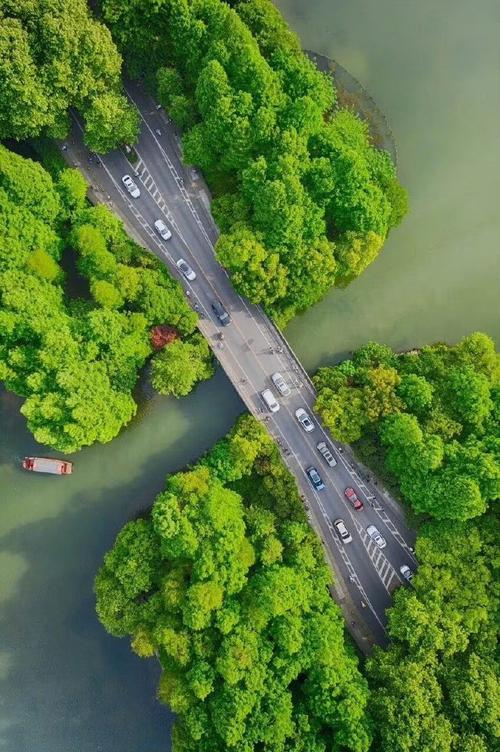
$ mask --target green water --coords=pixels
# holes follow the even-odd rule
[[[398,143],[400,176],[410,191],[412,213],[392,236],[378,261],[346,291],[336,292],[290,326],[287,335],[308,368],[336,359],[371,337],[399,348],[439,339],[452,342],[473,329],[482,329],[500,341],[499,289],[500,183],[500,11],[496,1],[430,0],[279,0],[279,5],[305,46],[335,58],[364,84],[388,118]],[[166,473],[189,462],[226,430],[243,407],[221,373],[185,400],[153,399],[125,433],[110,445],[85,450],[77,456],[74,476],[54,479],[20,472],[16,464],[23,455],[42,451],[30,437],[18,412],[19,400],[0,394],[0,630],[0,749],[10,752],[164,752],[169,749],[170,715],[155,702],[156,666],[132,656],[126,641],[107,637],[95,618],[91,582],[103,555],[124,522],[152,501]]]
[[[146,404],[140,415],[122,435],[107,446],[90,448],[76,455],[74,475],[63,478],[25,473],[18,468],[18,461],[24,454],[44,452],[30,437],[18,412],[19,400],[2,393],[0,401],[0,468],[1,490],[0,523],[0,698],[0,749],[10,752],[162,752],[169,749],[171,719],[166,709],[155,701],[158,667],[151,661],[142,661],[131,654],[127,641],[108,637],[95,619],[92,586],[94,574],[119,529],[141,509],[149,505],[162,486],[165,475],[197,457],[227,430],[244,407],[221,372],[209,383],[204,384],[187,400],[180,401],[157,397]]]
[[[371,338],[400,349],[438,340],[453,342],[473,330],[483,330],[500,342],[500,6],[496,0],[354,0],[277,0],[277,5],[302,40],[302,45],[336,59],[365,86],[387,117],[398,145],[400,178],[410,193],[411,213],[393,233],[378,260],[344,292],[334,291],[319,305],[290,324],[287,333],[308,369],[340,357]]]

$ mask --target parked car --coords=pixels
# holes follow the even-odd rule
[[[298,421],[306,432],[310,432],[314,430],[315,426],[312,420],[307,413],[303,408],[299,408],[295,411],[295,415]]]
[[[347,500],[351,503],[355,510],[363,510],[363,504],[355,492],[353,488],[349,487],[345,489],[344,494]]]
[[[278,401],[274,395],[271,389],[267,389],[261,392],[261,396],[264,402],[271,412],[276,412],[280,410],[280,406]]]
[[[189,281],[194,281],[196,278],[196,274],[187,262],[181,257],[176,263],[176,265],[179,269],[185,278]]]
[[[231,323],[231,319],[229,314],[223,305],[219,300],[214,300],[211,304],[212,309],[219,320],[222,326],[226,326]]]
[[[172,236],[172,234],[165,223],[162,219],[159,219],[154,222],[154,226],[160,236],[165,240],[169,240]]]
[[[306,468],[306,474],[307,474],[312,486],[317,490],[324,490],[325,486],[320,475],[317,470],[314,466],[309,466],[311,467]]]
[[[277,373],[272,374],[271,378],[273,383],[282,396],[286,397],[290,396],[291,392],[290,388],[283,377],[279,372],[275,372]]]
[[[400,568],[400,572],[405,579],[409,582],[413,579],[414,573],[413,573],[408,565],[402,565]]]
[[[333,524],[339,537],[343,543],[348,543],[352,542],[352,537],[347,529],[343,520],[342,519],[338,519],[333,522]]]
[[[139,189],[136,184],[133,180],[130,175],[127,174],[122,177],[122,182],[133,199],[134,198],[139,198],[141,194]]]
[[[326,443],[327,442],[322,441],[317,444],[317,448],[320,453],[324,459],[330,467],[335,467],[337,463],[330,448]]]
[[[386,545],[386,541],[383,537],[378,530],[375,525],[371,525],[367,527],[367,532],[369,535],[379,548],[383,549]]]

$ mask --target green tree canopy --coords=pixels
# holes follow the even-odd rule
[[[126,524],[96,577],[97,612],[106,629],[117,636],[130,635],[132,647],[141,656],[159,655],[162,669],[158,696],[178,714],[173,734],[174,750],[190,752],[231,749],[274,752],[298,749],[368,752],[371,735],[366,720],[367,690],[351,648],[344,644],[342,619],[327,590],[329,578],[317,539],[307,524],[296,487],[265,430],[251,416],[244,416],[202,461],[189,470],[168,477],[165,489],[154,502],[150,518]]]

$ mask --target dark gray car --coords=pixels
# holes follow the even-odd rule
[[[231,320],[230,316],[228,312],[223,305],[219,300],[214,300],[211,304],[212,309],[219,320],[222,326],[226,326],[230,324]]]

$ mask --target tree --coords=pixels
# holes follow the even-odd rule
[[[332,741],[345,751],[368,752],[371,730],[366,722],[367,688],[352,651],[344,645],[342,618],[327,591],[328,575],[317,539],[306,522],[295,483],[283,465],[272,441],[259,423],[246,414],[199,464],[167,478],[166,489],[154,501],[151,518],[126,525],[96,578],[97,612],[103,624],[113,634],[131,634],[133,650],[145,657],[156,653],[163,667],[158,697],[178,713],[173,734],[175,748],[199,752],[232,747],[249,751],[296,749],[324,750]],[[222,461],[223,454],[239,465],[239,472],[231,473],[233,465]]]
[[[484,514],[488,500],[497,499],[500,489],[500,446],[496,439],[499,425],[497,407],[498,359],[487,336],[475,334],[452,347],[440,344],[424,347],[419,351],[397,355],[385,346],[370,342],[356,352],[352,359],[332,368],[321,368],[313,379],[318,392],[316,407],[326,424],[338,439],[350,442],[363,439],[362,447],[381,462],[398,483],[402,494],[416,512],[439,519],[465,520]]]
[[[390,229],[401,221],[407,209],[407,198],[388,155],[373,146],[366,123],[345,109],[334,109],[336,96],[331,77],[320,72],[301,50],[300,42],[268,0],[226,3],[221,0],[146,2],[141,5],[102,0],[102,13],[126,57],[133,74],[144,76],[174,120],[183,128],[183,151],[186,161],[203,169],[214,196],[214,213],[222,231],[217,250],[237,290],[255,302],[265,304],[266,311],[281,325],[319,300],[332,285],[345,286],[376,258]]]
[[[167,395],[171,394],[178,397],[187,395],[196,383],[213,375],[212,356],[210,349],[205,339],[200,335],[195,334],[187,341],[176,340],[156,354],[152,361],[153,370],[152,377],[153,386],[162,394]]]
[[[139,128],[139,114],[127,100],[124,96],[111,93],[104,93],[93,99],[90,107],[85,114],[85,138],[90,149],[100,153],[106,153],[120,144],[132,144],[137,140]]]
[[[0,137],[20,140],[41,135],[63,138],[69,130],[68,108],[76,107],[90,123],[89,146],[115,148],[124,136],[131,137],[137,134],[132,128],[134,120],[129,107],[119,93],[121,61],[108,30],[91,16],[86,3],[82,0],[42,0],[35,14],[29,0],[20,1],[5,8],[0,25]],[[99,124],[104,129],[99,133]]]
[[[104,207],[88,207],[85,202],[86,185],[73,170],[57,169],[55,183],[41,166],[0,147],[0,375],[7,388],[26,398],[22,411],[28,421],[28,426],[39,441],[64,452],[73,452],[93,443],[110,441],[134,416],[136,408],[132,395],[139,373],[154,349],[147,332],[157,324],[163,333],[169,330],[189,335],[195,327],[198,318],[185,301],[180,284],[172,279],[165,268],[127,237],[121,223]],[[194,382],[212,375],[207,346],[198,334],[189,344],[190,364],[194,370]],[[73,257],[81,277],[79,289],[87,282],[90,293],[75,297],[58,262],[65,244],[72,247],[65,252]],[[191,387],[184,385],[183,394]]]

